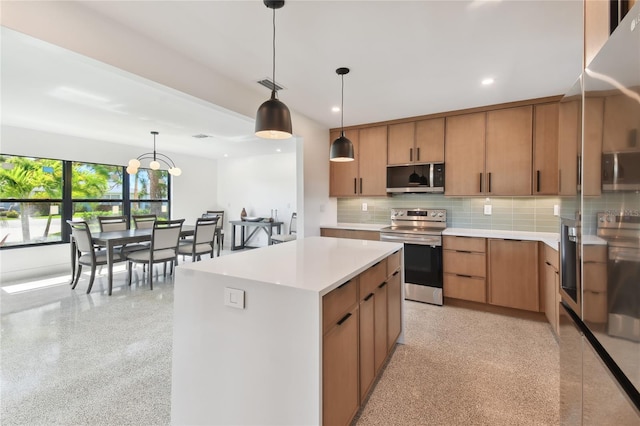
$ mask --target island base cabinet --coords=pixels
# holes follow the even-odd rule
[[[387,332],[387,320],[388,316],[387,311],[388,294],[387,283],[386,281],[379,285],[375,292],[374,311],[375,347],[375,371],[378,372],[384,363],[388,353]]]
[[[359,329],[360,331],[359,337],[360,347],[360,401],[364,400],[375,378],[375,336],[374,317],[375,313],[374,306],[374,293],[369,293],[361,300],[359,309],[360,321]]]
[[[359,408],[358,370],[359,366],[358,351],[358,308],[356,307],[340,319],[324,336],[323,345],[323,425],[348,425]]]
[[[387,346],[389,351],[391,350],[397,341],[401,332],[401,311],[402,299],[401,278],[400,271],[397,270],[389,277],[388,282],[387,298],[388,305],[387,309],[388,313],[387,334],[388,342]]]

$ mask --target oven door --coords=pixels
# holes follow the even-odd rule
[[[578,221],[571,219],[561,219],[560,264],[560,275],[561,279],[560,286],[560,290],[562,298],[578,315],[581,315],[581,310],[580,265],[578,235]]]
[[[404,247],[405,299],[440,305],[442,305],[443,296],[442,291],[443,283],[442,246],[438,245],[410,244],[405,242]]]

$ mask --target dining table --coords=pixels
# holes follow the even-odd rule
[[[107,258],[107,269],[108,295],[112,295],[113,279],[113,265],[116,259],[115,252],[115,247],[135,243],[147,242],[151,241],[152,231],[151,227],[146,229],[133,229],[92,233],[92,241],[94,245],[105,247]],[[180,238],[195,235],[195,225],[183,225],[180,234]],[[72,239],[71,249],[72,269],[72,277],[74,276],[76,265],[76,252],[75,244]]]

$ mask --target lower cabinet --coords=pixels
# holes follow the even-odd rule
[[[488,303],[495,305],[538,312],[539,308],[538,251],[538,241],[530,241],[495,239],[488,239],[488,284]]]
[[[359,364],[358,351],[358,307],[354,306],[352,310],[339,319],[324,336],[323,343],[323,422],[327,425],[347,425],[359,409],[360,397],[358,389],[358,368]]]
[[[486,242],[485,238],[451,236],[445,236],[443,240],[443,277],[444,281],[443,290],[445,297],[467,300],[486,304]]]
[[[401,332],[401,297],[400,250],[366,270],[357,277],[343,284],[323,297],[323,425],[349,425],[370,390]]]
[[[559,274],[558,263],[559,265],[558,251],[553,249],[546,245],[541,245],[542,258],[541,267],[541,283],[540,287],[543,294],[545,316],[551,325],[554,332],[557,336],[559,328],[559,304],[560,300],[559,289]]]
[[[583,245],[583,266],[584,270],[582,279],[583,285],[583,317],[586,322],[604,324],[608,321],[607,296],[607,246],[601,245]]]

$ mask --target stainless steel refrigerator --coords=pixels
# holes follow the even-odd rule
[[[587,67],[575,87],[570,90],[561,102],[560,143],[575,149],[576,158],[569,157],[569,171],[572,161],[578,175],[560,177],[576,183],[575,196],[562,197],[564,218],[561,227],[561,297],[559,334],[561,379],[560,396],[561,424],[608,425],[640,425],[640,6],[639,2],[628,12],[599,53]]]

